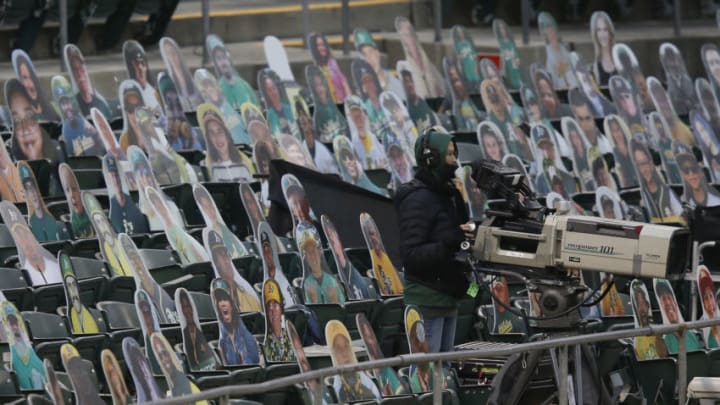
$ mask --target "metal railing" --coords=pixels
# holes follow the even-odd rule
[[[442,364],[442,362],[465,360],[486,356],[499,356],[547,349],[560,348],[561,355],[570,346],[641,336],[657,336],[720,325],[720,318],[716,319],[695,321],[669,325],[652,325],[637,329],[613,331],[543,340],[503,347],[473,350],[465,350],[441,353],[411,354],[341,366],[316,370],[254,384],[227,386],[212,389],[191,395],[154,401],[155,405],[179,405],[203,400],[220,399],[221,403],[227,403],[230,397],[237,397],[268,392],[299,384],[340,374],[390,367],[402,367],[422,363]],[[685,334],[681,332],[678,342],[678,371],[679,403],[685,404],[687,381],[687,358]],[[442,396],[441,367],[436,365],[433,386],[433,404],[440,404]],[[567,381],[568,367],[560,367],[560,381]],[[567,394],[561,400],[561,405],[567,404]]]

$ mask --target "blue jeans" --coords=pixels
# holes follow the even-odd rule
[[[426,336],[429,346],[429,351],[433,353],[453,351],[457,319],[457,315],[452,316],[429,318],[424,319],[424,323]]]

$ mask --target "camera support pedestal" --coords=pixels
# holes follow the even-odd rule
[[[576,277],[568,277],[561,280],[543,279],[527,279],[528,289],[533,304],[542,315],[532,321],[535,330],[541,333],[542,340],[558,336],[574,336],[587,325],[580,317],[578,308],[566,314],[562,314],[582,302],[586,288]],[[502,367],[493,382],[493,388],[487,404],[518,404],[523,396],[533,375],[537,373],[539,364],[547,350],[538,350],[532,352],[512,355]],[[573,403],[582,404],[583,395],[582,366],[582,359],[595,363],[588,346],[576,345],[571,347],[565,346],[547,351],[552,363],[556,385],[558,389],[558,404],[567,404],[572,395]],[[589,364],[589,370],[597,369],[594,364]],[[570,361],[573,365],[570,373]],[[572,379],[567,378],[572,374]]]

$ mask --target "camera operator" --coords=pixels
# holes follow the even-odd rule
[[[473,225],[467,223],[468,215],[461,195],[452,182],[457,166],[457,151],[451,135],[430,129],[416,140],[415,153],[418,169],[413,180],[400,186],[395,196],[395,205],[398,216],[405,280],[404,298],[407,305],[416,305],[423,315],[430,352],[451,351],[454,345],[458,301],[465,295],[468,288],[465,265],[453,259],[466,236],[472,237]]]

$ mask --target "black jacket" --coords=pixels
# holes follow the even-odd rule
[[[462,297],[466,292],[468,284],[465,275],[467,267],[453,259],[465,237],[459,226],[469,220],[464,202],[459,191],[449,183],[443,184],[426,170],[420,169],[413,180],[401,186],[395,196],[395,206],[397,211],[400,233],[400,244],[405,275],[407,280],[455,297]]]

